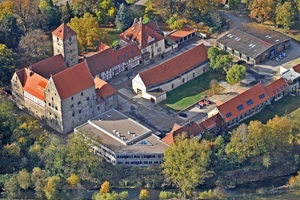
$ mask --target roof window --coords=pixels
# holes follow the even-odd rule
[[[127,57],[126,53],[125,55],[124,53],[124,57]]]
[[[280,86],[280,89],[283,90],[283,88],[284,87]]]
[[[131,54],[134,54],[134,50],[130,51],[133,53]]]
[[[263,92],[260,96],[259,94],[259,99],[262,99],[266,96],[265,95]]]
[[[280,93],[280,91],[277,87],[276,91],[279,93]]]
[[[249,106],[253,104],[253,103],[252,99],[250,99],[246,101],[246,104]]]
[[[274,90],[273,91],[273,92],[276,96],[276,91]]]
[[[237,106],[238,111],[240,111],[244,109],[244,107],[241,103],[239,106]]]
[[[286,84],[282,85],[285,87],[283,88],[287,88]]]
[[[232,116],[232,113],[230,112],[226,114],[226,118],[228,118]]]

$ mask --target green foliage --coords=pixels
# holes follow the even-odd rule
[[[246,68],[244,66],[235,64],[228,70],[226,77],[226,81],[230,84],[232,85],[236,83],[237,83],[245,77],[246,73]]]
[[[4,188],[4,195],[10,200],[10,199],[14,199],[18,198],[20,194],[20,190],[17,179],[14,177],[12,177],[12,178],[8,180],[5,184],[3,190]]]
[[[115,22],[117,29],[123,31],[130,27],[131,26],[133,22],[133,18],[127,7],[122,3],[119,8],[116,15]]]
[[[164,161],[162,165],[165,176],[167,181],[171,181],[173,183],[182,191],[184,195],[190,195],[192,191],[195,187],[203,182],[203,175],[210,160],[209,156],[210,152],[210,145],[208,141],[202,140],[200,144],[197,139],[188,139],[185,134],[176,137],[174,142],[164,153]]]
[[[5,44],[0,44],[0,85],[9,83],[15,68],[15,57],[13,52],[11,49],[7,48]],[[1,29],[1,25],[0,23],[0,27]],[[0,35],[1,37],[1,32]]]
[[[113,22],[116,14],[116,10],[117,10],[114,4],[114,1],[112,0],[99,0],[99,5],[97,15],[98,19],[100,23],[104,23]]]
[[[45,171],[38,167],[34,167],[36,168],[33,168],[31,176],[31,181],[32,181],[36,196],[36,197],[41,199],[42,198],[46,195],[45,194],[43,190],[46,186],[47,182],[47,173]]]
[[[54,5],[52,0],[41,0],[40,3],[39,8],[44,17],[46,22],[48,26],[48,27],[53,26],[58,26],[60,24],[61,14],[60,10],[58,6]]]
[[[94,200],[125,200],[129,199],[129,195],[127,191],[124,191],[120,193],[119,194],[114,192],[110,193],[106,193],[100,194],[100,192],[95,193],[92,198]]]
[[[100,194],[110,193],[110,189],[111,191],[110,187],[110,183],[107,181],[105,181],[101,186],[100,190]]]
[[[22,33],[22,32],[17,22],[17,20],[15,16],[11,15],[5,15],[0,21],[0,43],[4,44],[9,48],[15,48],[17,47],[21,37]]]
[[[222,136],[220,135],[216,138],[215,142],[217,149],[223,148],[221,147],[223,146],[225,142]]]
[[[180,29],[185,25],[186,21],[182,18],[177,15],[174,15],[170,17],[167,21],[168,24],[171,29],[174,30]]]
[[[224,69],[224,71],[227,71],[228,68],[231,64],[233,60],[232,56],[230,55],[229,54],[229,53],[221,51],[219,48],[215,47],[210,47],[208,50],[208,57],[210,61],[210,67],[214,70]]]
[[[262,159],[263,159],[263,166],[268,169],[272,164],[271,161],[271,157],[268,155],[264,155]]]
[[[20,157],[21,151],[21,149],[18,143],[14,142],[12,144],[8,144],[4,146],[5,151],[9,154],[8,155],[16,158]]]
[[[148,200],[150,197],[149,191],[145,189],[143,189],[140,191],[139,198],[141,200]]]
[[[26,169],[24,169],[20,171],[17,176],[17,180],[20,186],[23,190],[27,190],[29,188],[30,184],[30,179],[31,181],[30,175]]]
[[[279,3],[276,8],[276,23],[277,25],[281,25],[283,26],[285,30],[289,30],[291,27],[293,23],[293,13],[292,6],[291,2],[287,2],[289,1],[286,2],[285,1],[283,5]]]
[[[125,200],[129,199],[129,195],[128,191],[122,191],[122,192],[117,195],[119,195],[119,199],[121,200]]]

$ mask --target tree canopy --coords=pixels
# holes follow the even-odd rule
[[[208,50],[208,57],[210,61],[210,66],[213,70],[217,70],[222,69],[225,71],[227,71],[231,64],[233,60],[233,57],[227,52],[225,52],[216,47],[210,47]]]
[[[97,18],[92,16],[90,13],[86,13],[80,18],[76,17],[72,18],[68,24],[77,34],[77,38],[79,49],[84,52],[87,48],[87,47],[91,47],[95,48],[98,42],[101,41],[107,44],[111,44],[111,36],[105,31],[100,29]]]
[[[277,4],[276,11],[276,24],[279,25],[283,26],[285,30],[289,30],[293,23],[292,19],[293,15],[292,5],[290,1],[289,3],[288,1],[281,4]]]
[[[246,68],[244,66],[236,64],[235,64],[227,71],[226,80],[229,84],[233,84],[237,83],[245,77],[246,73]]]
[[[0,85],[9,83],[14,71],[15,67],[15,56],[12,50],[8,48],[7,48],[5,44],[0,44]]]
[[[118,11],[117,12],[115,20],[116,27],[120,30],[123,31],[130,27],[131,26],[133,22],[133,18],[131,14],[131,13],[127,7],[127,6],[122,3],[120,6]]]
[[[191,139],[187,138],[186,134],[182,134],[175,138],[175,143],[171,144],[169,148],[164,152],[164,157],[162,166],[163,168],[163,173],[165,174],[166,180],[170,181],[176,185],[184,194],[190,195],[192,191],[195,187],[203,182],[203,175],[208,165],[209,161],[210,146],[207,141],[203,140],[199,144],[199,140],[195,138]]]

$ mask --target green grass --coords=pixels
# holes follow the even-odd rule
[[[134,3],[136,1],[134,0],[126,0],[127,3],[130,4]]]
[[[284,97],[278,101],[268,106],[260,112],[260,113],[253,116],[246,120],[245,121],[246,125],[247,124],[251,121],[256,120],[263,122],[261,123],[265,123],[270,119],[271,119],[276,115],[280,116],[289,115],[287,116],[293,120],[293,121],[298,122],[300,121],[300,95],[299,95],[295,97],[289,95]]]
[[[103,28],[101,29],[105,30],[111,35],[113,42],[111,46],[113,46],[113,47],[117,45],[118,43],[118,37],[121,32],[122,31],[120,31],[115,28]]]
[[[206,90],[208,90],[210,85],[209,85],[211,80],[213,79],[217,79],[218,81],[225,80],[225,75],[220,73],[220,72],[211,71],[203,74],[171,91],[167,93],[167,99],[159,104],[161,105],[159,106],[176,111],[179,111],[184,109],[192,105],[201,99],[204,94]]]

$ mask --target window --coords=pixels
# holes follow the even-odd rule
[[[120,60],[120,57],[118,55],[118,60]]]
[[[55,106],[55,109],[58,110],[57,106]]]
[[[276,91],[279,93],[280,93],[280,91],[277,87]]]
[[[52,96],[52,100],[55,100],[53,98]]]
[[[263,94],[259,95],[259,99],[261,99],[265,97],[265,96],[264,92]]]
[[[158,45],[158,43],[155,43],[155,47],[159,46]]]
[[[90,108],[92,108],[92,105],[90,105]]]
[[[75,98],[71,97],[71,101],[72,100]]]
[[[127,57],[126,53],[125,55],[124,53],[124,57]]]
[[[160,53],[162,51],[160,46],[157,50],[157,53]]]
[[[273,91],[273,92],[276,96],[276,91],[274,90]]]
[[[81,92],[81,96],[83,96],[83,92]]]
[[[246,101],[246,104],[249,106],[253,104],[253,103],[252,99],[250,99]]]
[[[283,88],[284,87],[280,86],[280,89],[283,90]]]
[[[244,109],[244,107],[241,103],[239,106],[237,106],[238,111],[240,111]]]
[[[70,50],[70,55],[72,52],[72,50]]]
[[[195,73],[192,74],[193,78],[195,77]]]
[[[51,107],[51,103],[47,104]]]
[[[228,118],[232,116],[232,113],[230,112],[226,114],[226,118]]]
[[[130,51],[133,53],[131,54],[134,54],[134,50]]]
[[[81,114],[81,110],[77,111],[80,113],[78,114]]]
[[[172,90],[174,88],[174,84],[172,83],[171,87],[172,85]]]
[[[75,117],[75,113],[73,111],[72,116],[73,117]]]
[[[100,107],[98,105],[97,109],[100,110]]]
[[[72,40],[71,36],[69,39],[70,43]]]
[[[74,104],[71,104],[70,108],[71,107],[72,110],[74,108]]]
[[[79,100],[78,105],[81,105],[81,101],[80,102]]]
[[[183,83],[185,83],[185,79],[183,77],[182,82]]]
[[[113,97],[109,97],[108,100],[108,101],[112,101],[113,99]]]
[[[287,88],[286,84],[284,84],[284,88]]]
[[[89,101],[89,97],[88,98],[87,96],[86,101]]]

